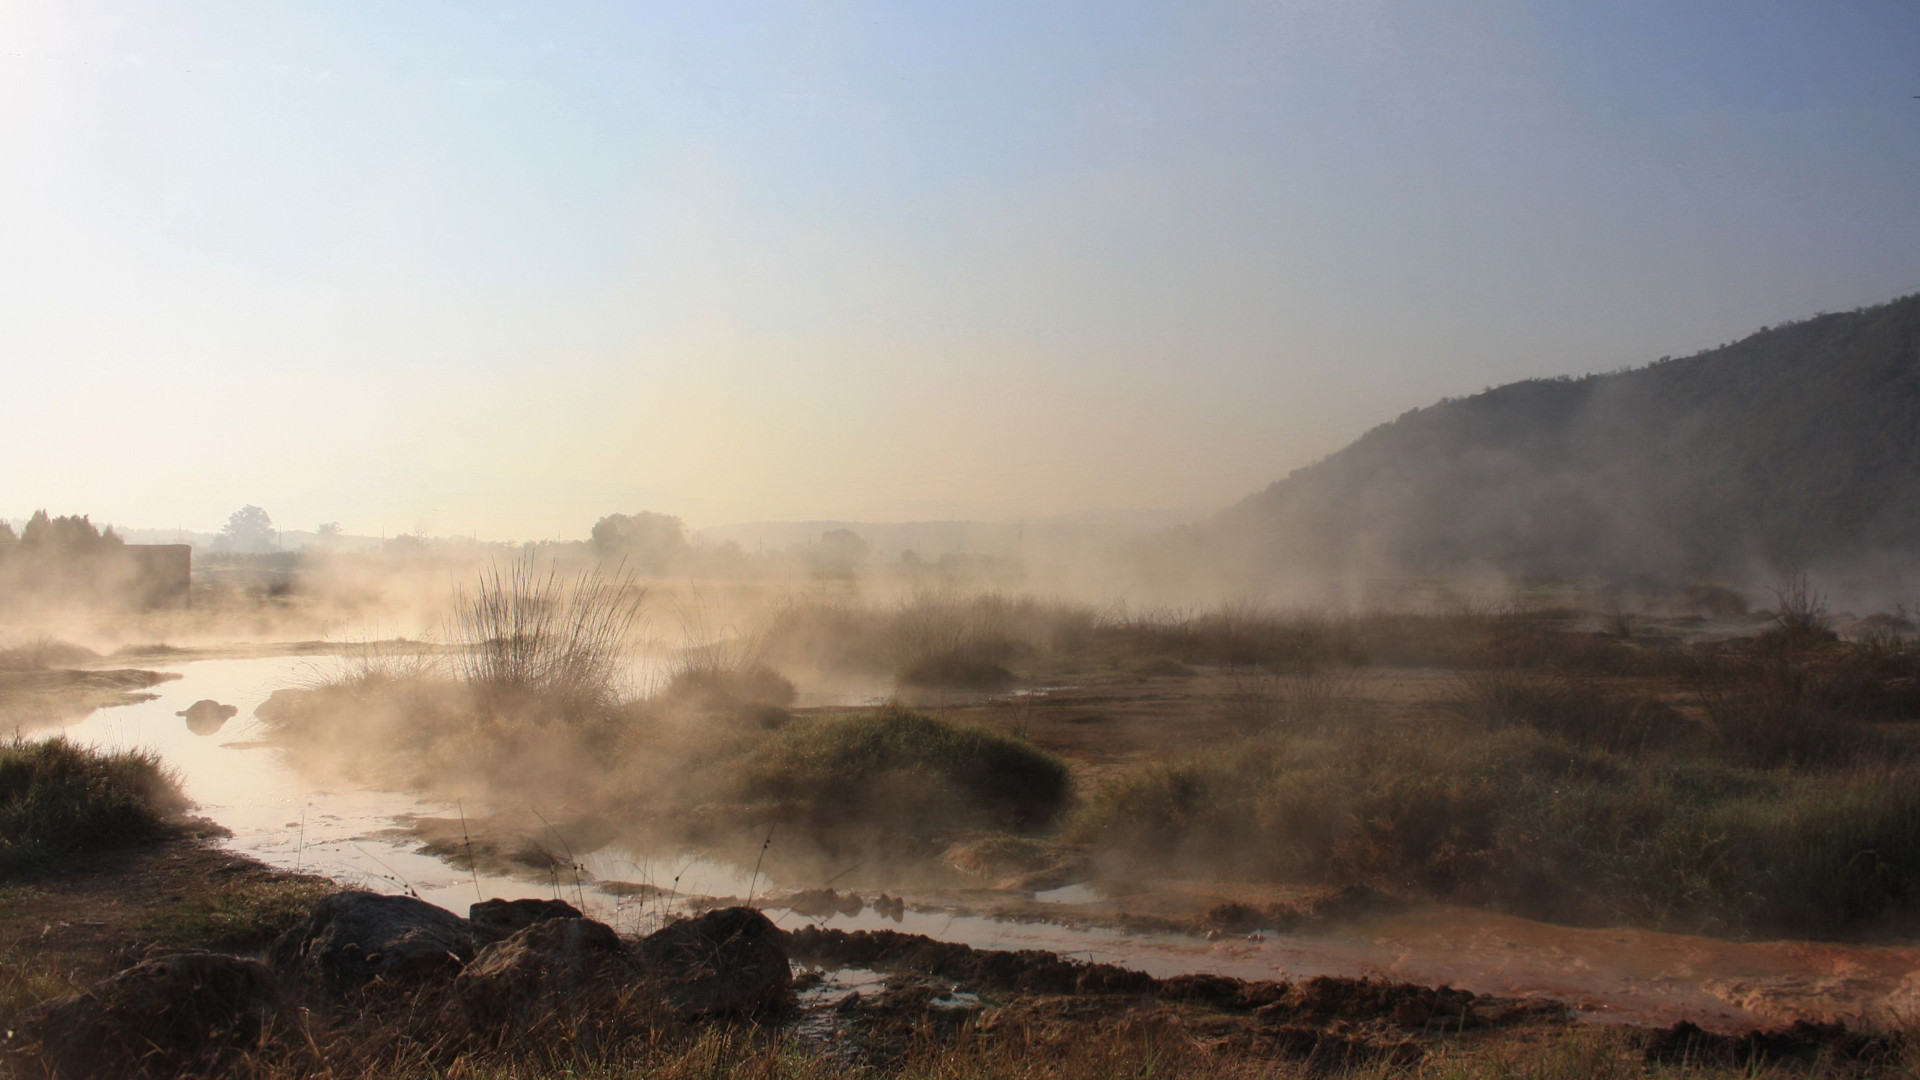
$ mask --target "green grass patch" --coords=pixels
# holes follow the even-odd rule
[[[1626,921],[1685,930],[1830,936],[1910,922],[1920,913],[1920,767],[1887,764],[1820,771],[1755,768],[1713,761],[1626,757],[1576,746],[1523,726],[1485,733],[1443,725],[1431,729],[1319,739],[1263,738],[1210,754],[1138,768],[1091,797],[1068,825],[1067,840],[1092,846],[1129,871],[1224,873],[1258,880],[1358,883],[1574,922]]]
[[[60,737],[37,742],[17,738],[0,746],[0,874],[20,872],[75,852],[113,848],[155,839],[190,806],[176,780],[150,751],[103,751],[80,746]]]
[[[339,887],[323,878],[277,875],[227,883],[208,895],[192,897],[170,905],[149,917],[141,927],[169,945],[220,951],[254,951],[265,947],[306,916],[314,904]]]

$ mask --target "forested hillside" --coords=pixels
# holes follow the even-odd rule
[[[1635,370],[1571,379],[1525,381],[1409,412],[1225,512],[1203,541],[1223,557],[1253,560],[1259,567],[1423,574],[1482,568],[1521,574],[1679,579],[1920,550],[1920,294],[1887,304],[1763,330],[1731,345]]]

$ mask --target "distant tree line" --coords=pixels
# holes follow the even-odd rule
[[[45,509],[34,512],[18,535],[8,522],[0,521],[0,548],[18,548],[24,553],[42,553],[50,555],[75,555],[88,554],[101,549],[119,547],[124,543],[110,525],[103,531],[92,523],[89,515],[67,515],[51,518]]]
[[[44,510],[37,510],[18,533],[7,522],[0,522],[0,606],[144,606],[185,596],[187,562],[177,561],[169,566],[165,549],[129,548],[111,526],[104,529],[95,526],[87,515],[52,516]]]

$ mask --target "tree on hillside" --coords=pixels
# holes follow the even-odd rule
[[[684,524],[680,517],[642,510],[632,515],[614,514],[601,518],[591,529],[591,544],[602,558],[628,560],[639,573],[668,573],[680,564],[688,550]]]
[[[274,545],[276,533],[272,520],[266,511],[258,506],[249,504],[232,513],[222,532],[232,550],[250,552],[270,550]]]

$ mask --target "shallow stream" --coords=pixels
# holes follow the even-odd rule
[[[1158,976],[1204,971],[1249,979],[1300,979],[1318,975],[1375,976],[1502,995],[1557,997],[1590,1018],[1664,1024],[1683,1019],[1726,1030],[1803,1018],[1871,1020],[1920,1015],[1920,947],[1796,942],[1740,943],[1630,929],[1575,929],[1471,910],[1433,906],[1365,917],[1305,934],[1207,940],[1185,934],[1143,934],[1073,923],[1076,907],[1105,899],[1088,886],[1072,886],[1041,897],[1061,911],[1060,922],[1014,921],[954,912],[951,898],[908,895],[908,909],[896,920],[868,908],[860,914],[812,918],[774,907],[768,914],[787,927],[809,921],[847,929],[895,929],[986,948],[1032,948],[1139,969]],[[181,678],[157,686],[155,701],[98,711],[59,730],[77,741],[109,748],[150,747],[178,774],[200,813],[232,831],[227,846],[276,866],[313,872],[382,892],[408,891],[460,913],[477,898],[562,896],[626,932],[645,931],[673,914],[688,897],[776,895],[778,885],[755,871],[680,852],[639,852],[609,847],[579,857],[581,880],[543,881],[464,871],[418,851],[415,842],[393,831],[405,815],[447,816],[477,811],[415,795],[311,782],[259,739],[253,712],[274,690],[314,681],[324,657],[195,660],[170,666]],[[238,716],[200,735],[176,714],[202,698],[238,706]]]

